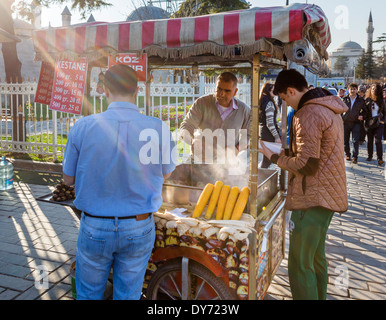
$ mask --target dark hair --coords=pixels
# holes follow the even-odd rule
[[[264,99],[264,97],[273,103],[277,111],[278,111],[278,107],[273,98],[271,97],[270,92],[274,86],[274,84],[270,83],[266,82],[268,83],[265,83],[262,89],[260,94],[259,101],[260,107],[264,106],[263,105],[263,103],[267,103],[267,100]],[[259,108],[259,115],[261,111],[262,113],[262,108]]]
[[[137,75],[135,71],[129,66],[120,64],[113,66],[105,73],[104,78],[104,85],[110,92],[114,94],[129,95],[135,93],[137,86]]]
[[[358,89],[358,84],[354,83],[350,83],[348,87],[349,88],[353,88],[351,87]]]
[[[294,88],[299,91],[304,91],[302,90],[308,89],[308,84],[304,76],[296,70],[294,69],[289,69],[287,70],[282,70],[278,75],[275,84],[274,94],[277,95],[280,93],[286,93],[288,88],[290,87]]]
[[[261,101],[263,96],[267,96],[271,101],[273,101],[272,96],[271,98],[270,92],[274,87],[275,86],[271,83],[268,82],[263,85],[260,95],[260,103]]]
[[[380,84],[373,84],[371,87],[375,86],[375,94],[373,95],[370,90],[370,95],[371,99],[377,103],[380,107],[383,106],[383,92],[382,88]]]
[[[233,73],[229,72],[222,72],[217,78],[216,82],[222,80],[220,81],[228,82],[232,81],[236,87],[238,82],[237,79],[237,78]]]

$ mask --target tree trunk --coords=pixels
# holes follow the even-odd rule
[[[21,70],[22,65],[18,58],[16,44],[16,42],[2,43],[2,50],[4,62],[6,79],[6,83],[22,83]],[[16,141],[25,141],[24,133],[24,125],[22,115],[17,111],[23,110],[22,99],[22,95],[12,95],[10,98],[10,104],[12,108],[13,122],[12,130],[13,140]],[[2,7],[0,11],[0,28],[1,28],[14,36],[14,29],[11,6],[15,0],[2,0]]]

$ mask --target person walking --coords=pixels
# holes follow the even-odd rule
[[[364,120],[361,120],[360,123],[360,130],[359,145],[363,145],[365,143],[366,137],[366,131],[364,127]],[[358,96],[362,98],[363,99],[365,99],[366,89],[367,88],[363,85],[360,85],[358,91]]]
[[[265,83],[262,89],[260,96],[259,122],[260,126],[260,139],[269,142],[281,143],[280,131],[277,122],[278,107],[275,105],[273,89],[274,91],[274,85],[270,83]],[[265,155],[261,163],[261,168],[268,168],[271,162]]]
[[[383,90],[383,101],[386,106],[386,87],[384,86],[386,86],[384,83]],[[386,140],[386,126],[384,123],[383,139],[384,140]]]
[[[350,136],[352,136],[354,151],[353,149],[353,154],[352,163],[357,165],[358,159],[359,147],[360,133],[360,129],[361,123],[360,123],[363,119],[364,99],[358,95],[358,85],[355,83],[351,83],[349,86],[349,94],[344,97],[343,101],[347,106],[349,108],[348,111],[341,115],[344,123],[344,147],[347,161],[351,161],[350,140]]]
[[[374,139],[375,141],[378,165],[384,165],[383,156],[382,138],[384,131],[384,124],[386,120],[386,106],[383,99],[383,94],[381,85],[377,84],[373,84],[367,97],[365,101],[364,115],[365,121],[365,128],[367,132],[368,141],[367,144],[368,157],[365,161],[371,161],[373,157],[374,145]]]
[[[335,212],[341,213],[347,211],[348,205],[345,162],[343,157],[344,151],[344,144],[343,123],[341,115],[349,109],[338,96],[334,96],[327,90],[320,88],[309,90],[304,76],[294,69],[280,71],[275,84],[275,93],[296,110],[292,120],[289,153],[275,154],[262,143],[262,150],[266,157],[288,172],[288,188],[285,206],[288,210],[292,210],[290,225],[290,240],[288,262],[288,269],[290,285],[293,299],[298,300],[326,300],[328,276],[325,252],[325,240],[329,225]]]
[[[346,92],[345,89],[341,89],[343,88],[339,89],[339,93],[338,94],[339,98],[343,99],[343,97],[344,97]]]
[[[63,161],[63,174],[64,184],[75,185],[75,197],[74,204],[77,209],[82,211],[77,243],[75,280],[78,300],[102,300],[110,270],[113,269],[113,300],[135,300],[140,299],[144,277],[155,239],[155,229],[153,213],[159,209],[162,203],[162,189],[164,178],[168,177],[175,167],[172,155],[174,144],[168,126],[159,119],[141,114],[135,103],[138,90],[136,72],[130,67],[123,65],[112,66],[105,74],[104,79],[105,93],[109,103],[107,111],[78,119],[69,133]]]

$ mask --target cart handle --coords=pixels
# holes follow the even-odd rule
[[[273,225],[276,219],[284,207],[286,200],[285,198],[283,201],[276,210],[269,221],[266,224],[265,223],[265,221],[262,221],[261,224],[264,224],[266,225],[265,226],[263,230],[264,233],[268,233],[270,229]]]
[[[279,215],[284,207],[286,200],[285,198],[283,201],[278,207],[274,213],[271,218],[268,222],[264,221],[261,221],[260,224],[265,226],[263,229],[263,238],[261,246],[261,252],[263,253],[267,251],[268,235],[269,230],[270,230],[274,223],[276,219]]]

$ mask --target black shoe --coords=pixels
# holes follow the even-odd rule
[[[351,161],[351,157],[350,156],[346,156],[346,161]]]
[[[365,160],[368,161],[372,161],[372,157],[369,157]]]
[[[380,165],[380,166],[384,164],[384,161],[382,160],[378,160],[378,165]]]
[[[352,163],[355,164],[357,164],[358,161],[356,160],[358,159],[353,157]]]

